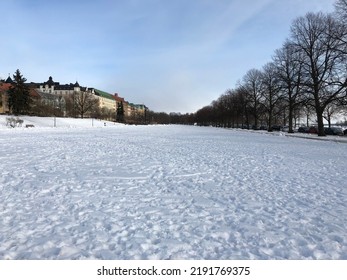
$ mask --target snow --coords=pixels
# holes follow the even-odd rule
[[[6,119],[11,118],[23,120],[21,127],[24,128],[28,125],[38,128],[87,128],[119,125],[121,124],[117,123],[101,120],[87,118],[87,119],[62,118],[58,117],[45,117],[25,116],[21,116],[17,117],[13,116],[0,115],[0,129],[4,129],[8,128],[6,125]]]
[[[6,128],[1,115],[0,125],[0,259],[236,259],[347,259],[347,178],[346,167],[347,147],[345,143],[286,137],[282,134],[264,134],[207,127],[179,126],[131,126],[94,121],[93,128],[90,120],[57,120],[57,127],[53,128],[53,118],[25,118],[25,123],[34,123],[34,128]]]

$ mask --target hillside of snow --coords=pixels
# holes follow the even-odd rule
[[[119,125],[121,124],[117,123],[101,120],[87,118],[85,119],[72,118],[50,117],[21,116],[17,117],[16,116],[0,115],[0,129],[4,129],[11,128],[7,124],[7,118],[12,118],[21,120],[24,122],[20,126],[15,129],[24,128],[28,125],[32,126],[35,128],[86,128],[99,127]]]
[[[172,126],[130,126],[99,122],[101,127],[92,127],[90,118],[85,125],[75,123],[76,128],[57,122],[57,127],[51,130],[53,119],[47,119],[46,125],[32,118],[24,120],[36,126],[30,129],[18,128],[10,129],[3,126],[0,132],[0,259],[347,259],[347,174],[346,169],[347,147],[345,143],[311,140],[285,137],[281,134],[273,135],[204,127]]]

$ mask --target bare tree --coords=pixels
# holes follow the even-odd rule
[[[109,120],[111,121],[115,120],[116,114],[115,110],[111,110],[111,109],[104,107],[102,108],[101,108],[99,113],[101,118],[105,120]],[[95,107],[94,110],[92,111],[95,111]]]
[[[301,89],[302,69],[303,61],[300,56],[301,53],[296,51],[294,45],[288,41],[284,43],[283,47],[275,52],[274,60],[275,66],[276,64],[278,78],[283,92],[283,98],[286,102],[288,106],[288,117],[289,133],[294,133],[293,126],[294,113],[298,109],[302,102],[303,93]]]
[[[335,10],[337,15],[343,20],[347,20],[347,0],[337,0],[335,4]]]
[[[337,103],[332,103],[328,105],[327,105],[323,114],[324,119],[326,119],[328,123],[329,129],[331,126],[331,124],[333,116],[339,115],[339,114],[344,112],[344,107]]]
[[[86,91],[79,91],[73,93],[73,97],[74,107],[76,111],[77,114],[82,118],[83,118],[88,114],[92,114],[97,108],[99,104],[98,100],[93,94]]]
[[[235,121],[236,122],[238,127],[241,125],[241,127],[249,127],[250,125],[250,101],[244,93],[242,89],[243,88],[238,87],[234,90],[233,101],[233,105],[234,109],[233,109]]]
[[[247,112],[247,101],[241,90],[238,88],[234,89],[228,89],[224,95],[228,120],[228,127],[240,127],[238,126],[245,127],[245,126],[249,127]]]
[[[210,106],[206,106],[200,109],[196,112],[196,118],[199,125],[206,126],[214,124],[215,122],[214,107],[213,109],[212,105],[208,105]]]
[[[266,64],[263,68],[262,77],[262,103],[264,107],[267,114],[267,119],[268,131],[272,131],[272,124],[276,106],[277,106],[281,99],[281,89],[278,76],[277,69],[274,63],[271,62]]]
[[[246,74],[243,78],[243,79],[240,86],[239,86],[243,93],[249,101],[248,103],[249,105],[250,111],[252,115],[254,118],[254,126],[257,127],[260,116],[260,110],[262,94],[262,73],[260,70],[254,69],[250,69]]]
[[[335,4],[335,11],[332,15],[336,21],[337,21],[338,25],[333,32],[329,35],[331,36],[336,40],[340,42],[340,44],[334,47],[336,50],[341,52],[345,54],[347,54],[347,0],[337,0]]]
[[[346,55],[339,50],[341,42],[338,38],[344,34],[336,34],[343,31],[337,21],[330,15],[326,15],[322,13],[308,13],[306,16],[296,19],[291,27],[291,36],[292,42],[297,50],[302,54],[303,71],[304,75],[302,84],[312,100],[316,113],[318,125],[318,136],[325,136],[323,118],[323,114],[326,106],[342,98],[346,95],[347,80],[346,63]]]
[[[229,89],[223,94],[215,101],[212,104],[217,114],[216,118],[217,117],[219,121],[219,126],[227,127],[231,127],[232,120],[233,116],[233,91]]]

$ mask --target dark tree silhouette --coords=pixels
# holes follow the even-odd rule
[[[30,102],[31,104],[29,88],[25,85],[26,80],[21,73],[19,69],[18,68],[13,76],[13,83],[10,88],[8,92],[8,105],[10,110],[14,115],[18,115],[28,113],[30,109]]]

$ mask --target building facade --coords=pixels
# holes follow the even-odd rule
[[[11,85],[10,83],[2,82],[0,82],[0,114],[9,114],[8,100],[8,96],[7,91],[10,89]]]
[[[94,89],[94,93],[95,95],[99,100],[99,108],[102,109],[104,108],[113,112],[117,112],[116,111],[117,106],[116,101],[111,94],[108,93],[97,89]]]
[[[32,99],[33,110],[33,114],[43,113],[44,114],[48,112],[48,108],[51,107],[53,114],[59,111],[62,116],[79,116],[75,112],[75,102],[76,96],[83,94],[92,95],[98,102],[99,113],[94,114],[100,116],[107,116],[108,119],[116,119],[118,109],[120,105],[123,107],[124,117],[125,121],[137,122],[142,122],[146,114],[147,107],[142,104],[136,104],[127,102],[124,98],[119,96],[117,92],[113,95],[99,89],[84,87],[80,86],[78,82],[67,84],[61,84],[53,80],[51,75],[46,82],[38,83],[31,82],[26,84],[30,90],[30,95]],[[7,92],[13,82],[9,76],[7,80],[1,81],[0,86],[0,114],[9,114],[10,112],[8,105],[8,96]],[[67,111],[72,111],[75,113],[67,113]],[[45,108],[44,112],[39,108]],[[90,117],[93,114],[89,114]]]

